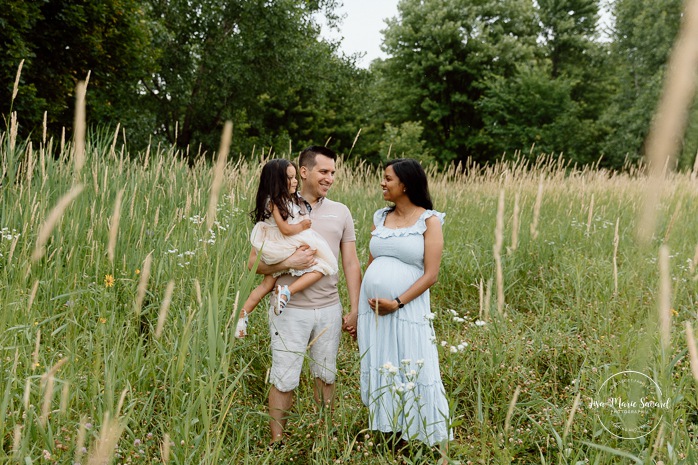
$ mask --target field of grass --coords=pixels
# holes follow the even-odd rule
[[[0,463],[239,464],[320,464],[433,463],[433,452],[416,444],[395,454],[385,441],[367,431],[367,415],[359,396],[359,356],[356,343],[345,335],[340,348],[336,409],[332,419],[314,409],[308,372],[304,373],[290,421],[285,449],[267,451],[266,378],[270,360],[264,311],[250,316],[250,336],[240,341],[232,337],[237,304],[260,278],[247,272],[249,213],[261,163],[230,161],[219,169],[204,162],[189,168],[173,150],[153,146],[147,153],[128,154],[119,134],[88,137],[84,166],[76,165],[71,146],[50,142],[36,146],[11,140],[11,134],[1,133],[0,140],[2,166],[0,220]],[[637,220],[648,182],[641,175],[574,170],[548,158],[537,164],[501,163],[483,170],[474,166],[429,175],[436,209],[446,212],[445,251],[439,281],[431,291],[442,374],[451,408],[455,438],[448,451],[452,463],[639,464],[697,463],[698,402],[686,336],[686,322],[696,325],[698,290],[698,181],[689,174],[674,174],[664,187],[653,237],[646,243],[636,240]],[[635,440],[612,435],[613,412],[600,408],[609,377],[630,370],[645,374],[661,391],[652,394],[665,405],[633,420],[654,425]],[[366,264],[371,214],[382,205],[379,183],[381,172],[369,166],[341,163],[330,196],[349,205],[355,218],[360,260]],[[222,174],[219,195],[210,195],[216,174]]]

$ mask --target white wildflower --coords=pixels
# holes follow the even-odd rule
[[[458,348],[455,346],[451,346],[450,348],[450,352],[452,353],[456,353],[458,352]]]
[[[430,312],[431,313],[427,313],[424,317],[425,319],[430,321],[435,319],[435,314]]]
[[[476,320],[475,323],[476,326],[485,326],[487,323],[485,321],[481,320]]]

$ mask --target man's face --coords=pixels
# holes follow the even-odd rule
[[[317,198],[326,197],[327,194],[334,181],[334,177],[336,170],[335,161],[328,157],[318,154],[315,159],[315,164],[312,169],[301,167],[301,176],[303,180],[303,187],[308,193]]]

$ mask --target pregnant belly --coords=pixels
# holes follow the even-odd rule
[[[415,266],[407,264],[394,257],[379,257],[373,261],[366,271],[363,278],[362,285],[363,290],[367,298],[392,298],[408,289],[423,273],[423,270]]]

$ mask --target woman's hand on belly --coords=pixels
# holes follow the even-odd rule
[[[368,300],[369,305],[374,312],[381,316],[387,315],[392,313],[398,310],[398,303],[394,299],[378,298],[372,298]]]

